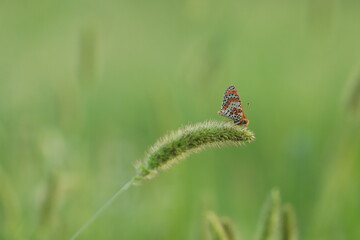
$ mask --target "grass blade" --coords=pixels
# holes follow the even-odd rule
[[[286,204],[283,208],[282,215],[283,213],[283,240],[298,240],[298,231],[296,221],[296,216],[295,212],[293,208],[290,204]]]
[[[257,236],[256,235],[256,240],[281,240],[281,229],[282,221],[281,206],[281,202],[280,195],[278,190],[273,190],[271,194],[269,199],[265,205]]]

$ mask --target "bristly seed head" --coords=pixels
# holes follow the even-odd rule
[[[136,180],[137,181],[152,177],[157,173],[159,169],[163,169],[168,167],[179,160],[184,158],[188,155],[202,150],[208,147],[220,147],[226,145],[240,145],[247,142],[252,142],[255,138],[254,134],[249,130],[246,127],[236,126],[232,123],[219,121],[206,121],[208,122],[199,123],[195,125],[189,125],[169,134],[158,141],[155,145],[151,147],[144,161],[140,162],[136,167],[138,172]]]

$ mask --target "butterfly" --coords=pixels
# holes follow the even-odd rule
[[[227,88],[225,92],[221,110],[217,113],[223,116],[227,117],[233,120],[235,125],[248,125],[250,121],[246,118],[245,114],[244,114],[240,98],[236,89],[233,85],[232,85]]]

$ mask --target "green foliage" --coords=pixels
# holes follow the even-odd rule
[[[283,207],[282,211],[283,223],[283,232],[282,239],[285,240],[297,240],[299,239],[298,235],[299,235],[297,226],[295,210],[293,208],[290,204],[285,204]]]
[[[148,161],[143,151],[160,136],[182,124],[195,123],[208,119],[221,120],[215,113],[220,109],[224,89],[232,83],[238,88],[251,128],[256,134],[257,142],[242,148],[209,149],[183,162],[168,173],[145,183],[147,187],[133,188],[125,194],[89,228],[78,238],[87,240],[110,239],[149,240],[199,240],[202,232],[198,226],[202,207],[223,212],[235,209],[232,217],[241,223],[243,240],[252,239],[259,206],[263,197],[275,185],[296,207],[302,239],[317,240],[360,239],[360,187],[359,69],[360,45],[360,2],[324,0],[306,1],[215,1],[203,0],[169,1],[121,1],[103,0],[41,1],[1,1],[0,8],[0,172],[0,239],[35,239],[39,230],[46,239],[65,240],[126,181],[136,174],[132,166],[135,160]],[[345,92],[344,84],[355,69],[352,83]],[[51,180],[51,172],[60,178]],[[250,110],[245,106],[248,101],[252,104]],[[348,115],[353,121],[345,121]]]
[[[21,222],[19,218],[20,217],[19,210],[19,202],[15,193],[11,182],[7,175],[0,166],[0,239],[22,239],[21,232]]]
[[[59,203],[62,199],[61,194],[61,189],[62,185],[61,178],[56,173],[51,173],[48,179],[46,188],[44,192],[44,198],[41,202],[40,207],[40,213],[36,239],[51,239],[55,231],[53,230],[54,226],[54,219],[56,219],[56,214],[58,214]]]
[[[297,228],[295,211],[289,203],[282,206],[280,195],[278,190],[273,190],[269,198],[264,205],[262,216],[259,222],[259,229],[255,239],[258,240],[298,240],[298,232]],[[208,235],[210,240],[234,240],[238,239],[235,234],[236,230],[229,218],[220,218],[213,212],[208,212],[206,216],[209,228]]]
[[[290,204],[282,205],[281,200],[280,194],[278,190],[273,190],[269,198],[265,204],[259,226],[259,230],[255,239],[258,240],[298,240],[298,233],[297,229],[295,212]]]
[[[229,218],[221,218],[216,215],[216,213],[212,212],[208,212],[206,215],[207,222],[209,231],[208,232],[208,236],[209,240],[237,240],[235,230],[233,224]]]
[[[281,199],[278,190],[273,190],[271,194],[264,207],[263,213],[262,215],[256,240],[281,240],[282,224],[282,216]]]
[[[348,85],[345,94],[344,98],[346,99],[345,105],[344,107],[346,111],[345,113],[349,118],[358,122],[359,113],[360,109],[360,73],[358,69],[357,68],[356,75],[355,73],[353,77],[352,75],[349,81],[348,80]]]

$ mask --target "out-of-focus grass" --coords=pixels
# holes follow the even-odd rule
[[[221,104],[223,89],[232,83],[237,87],[243,102],[251,102],[251,108],[245,110],[251,122],[250,127],[257,134],[257,142],[242,149],[216,149],[196,156],[141,187],[132,189],[83,234],[80,239],[200,239],[202,208],[214,209],[232,218],[242,229],[242,237],[248,240],[255,230],[258,210],[264,197],[273,186],[278,186],[283,195],[297,209],[300,235],[305,239],[358,239],[359,207],[359,126],[356,122],[346,130],[340,98],[349,75],[358,64],[360,53],[360,31],[356,23],[360,20],[359,3],[352,1],[334,2],[323,8],[304,2],[231,1],[227,2],[203,1],[157,2],[65,1],[55,3],[36,1],[31,3],[8,1],[0,4],[0,165],[7,178],[18,217],[11,223],[4,223],[9,203],[0,203],[1,239],[11,239],[50,236],[54,239],[66,239],[126,180],[135,173],[132,165],[157,138],[170,130],[189,123],[219,118],[216,113]],[[52,214],[52,221],[45,235],[39,234],[52,173],[61,176],[62,190]]]
[[[265,203],[262,211],[262,215],[259,221],[258,228],[254,239],[259,240],[298,240],[298,235],[295,210],[290,204],[283,205],[282,202],[279,191],[274,189]],[[206,221],[207,225],[205,239],[218,240],[230,240],[241,239],[236,235],[237,229],[241,229],[241,227],[236,227],[229,218],[219,217],[216,213],[209,211],[206,215]]]

